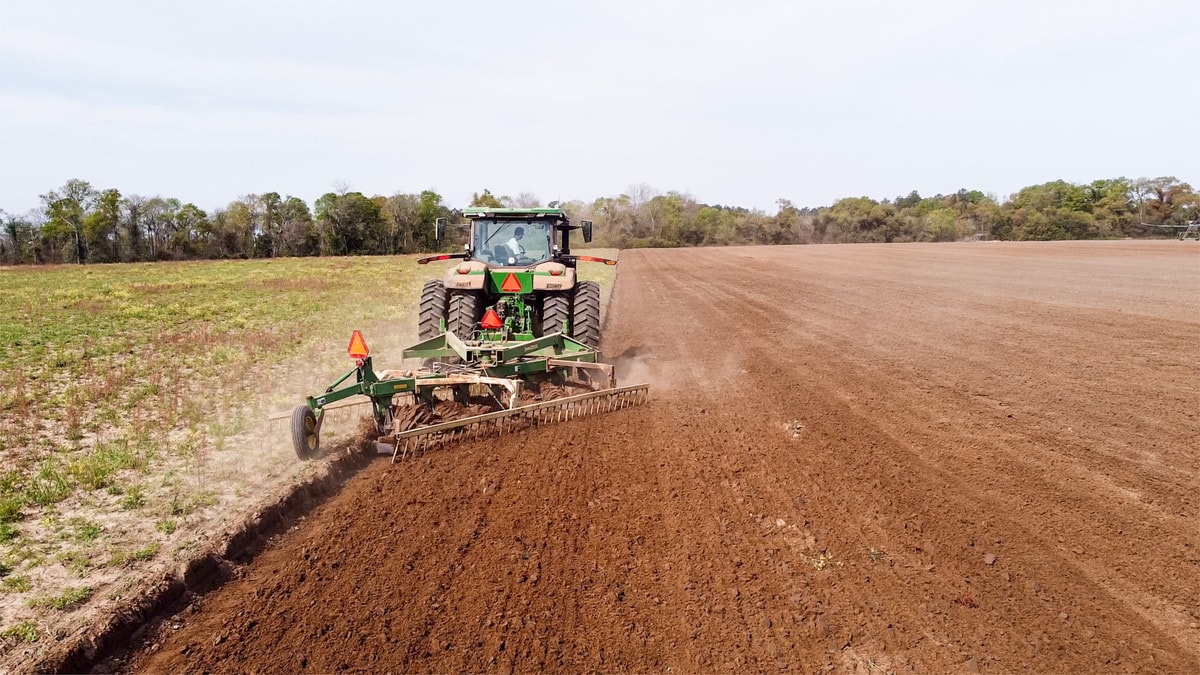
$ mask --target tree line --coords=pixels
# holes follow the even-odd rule
[[[1173,177],[1098,180],[1082,185],[1059,180],[1024,188],[1004,201],[975,189],[923,197],[918,192],[879,201],[866,197],[849,197],[821,207],[797,206],[787,199],[778,200],[773,214],[758,209],[702,203],[689,194],[636,185],[618,196],[568,202],[562,206],[574,219],[593,219],[597,245],[622,248],[817,243],[1083,239],[1161,236],[1200,217],[1200,198],[1190,185]],[[0,210],[0,264],[104,263],[161,260],[398,254],[433,251],[461,245],[462,241],[435,242],[433,234],[436,218],[460,221],[462,209],[446,205],[435,191],[369,196],[344,188],[323,195],[311,205],[300,198],[275,192],[245,195],[211,212],[175,198],[124,195],[117,189],[97,189],[85,180],[74,179],[40,197],[42,206],[20,217]],[[497,196],[486,190],[473,194],[470,206],[542,207],[536,195]]]

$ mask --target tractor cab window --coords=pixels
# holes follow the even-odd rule
[[[549,222],[536,220],[523,221],[479,219],[474,222],[474,257],[485,262],[500,265],[531,265],[547,260],[551,257],[551,226]]]

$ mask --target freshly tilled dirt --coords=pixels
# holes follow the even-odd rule
[[[648,379],[653,400],[640,407],[459,446],[396,465],[379,460],[251,563],[231,582],[158,626],[124,667],[139,671],[329,672],[334,671],[826,671],[1200,671],[1200,248],[1186,241],[1020,244],[819,246],[624,252],[603,345],[624,383]]]

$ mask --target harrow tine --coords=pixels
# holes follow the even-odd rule
[[[563,398],[403,431],[395,434],[396,444],[391,462],[420,456],[431,450],[450,445],[463,440],[475,440],[487,436],[501,436],[514,433],[522,429],[571,420],[598,413],[610,412],[641,404],[648,399],[648,385],[643,384],[613,389],[600,390]]]

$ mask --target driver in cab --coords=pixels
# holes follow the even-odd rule
[[[525,250],[520,242],[524,235],[524,229],[521,227],[517,227],[514,232],[514,236],[506,242],[506,246],[511,250],[514,257],[521,257],[525,255]]]

